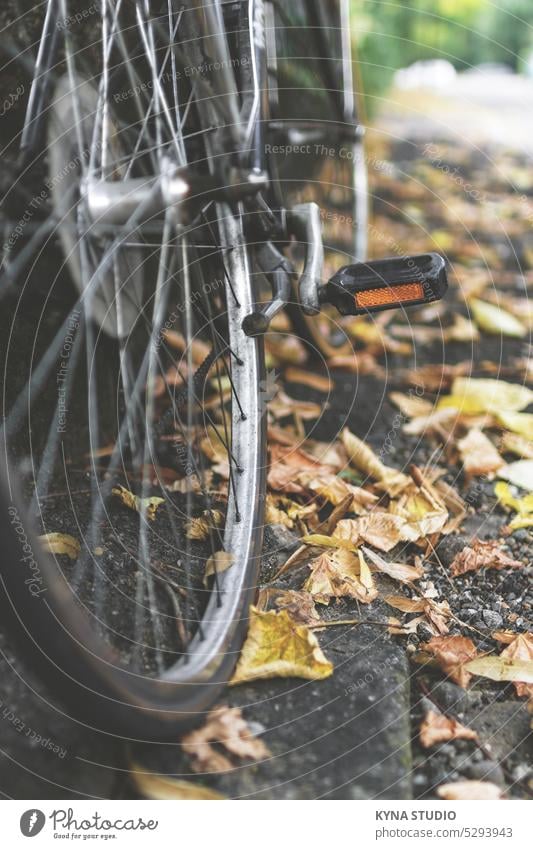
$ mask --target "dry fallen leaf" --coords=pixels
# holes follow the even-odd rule
[[[533,526],[533,492],[521,498],[516,498],[512,493],[511,489],[507,483],[500,482],[495,485],[494,491],[499,503],[514,510],[517,514],[512,520],[508,527],[511,531],[516,529],[525,528]]]
[[[410,541],[415,542],[420,538],[421,534],[410,526],[403,517],[377,510],[356,519],[343,519],[337,525],[334,532],[334,536],[354,545],[362,541],[384,552],[388,552],[400,542]]]
[[[429,415],[433,409],[433,404],[412,392],[408,394],[397,392],[391,392],[389,396],[399,409],[401,413],[409,418],[415,418]]]
[[[511,337],[523,337],[527,334],[528,330],[515,316],[503,309],[497,306],[478,299],[473,298],[469,302],[476,323],[479,328],[487,333],[501,335]]]
[[[477,740],[477,735],[475,731],[464,726],[455,719],[446,716],[433,710],[429,710],[424,718],[420,728],[420,741],[423,747],[428,748],[443,742],[456,739],[462,739]]]
[[[508,430],[529,440],[533,440],[533,414],[520,412],[506,411],[500,411],[496,416],[500,425]]]
[[[204,578],[204,585],[207,585],[207,579],[212,576],[217,575],[229,569],[232,565],[234,561],[234,556],[232,553],[220,550],[213,554],[207,559],[206,564]]]
[[[224,523],[224,514],[218,510],[215,509],[203,511],[203,515],[199,517],[192,517],[186,524],[186,535],[188,539],[202,541],[207,540],[213,532],[222,527]]]
[[[259,611],[265,611],[271,608],[272,604],[279,610],[286,609],[295,622],[307,625],[316,625],[321,621],[316,609],[313,597],[309,592],[304,591],[284,590],[273,587],[267,587],[260,590],[256,606]]]
[[[317,603],[328,604],[331,598],[350,597],[364,603],[369,603],[377,597],[377,591],[373,583],[372,577],[360,552],[354,553],[341,549],[326,552],[320,556],[309,565],[311,573],[304,585],[304,589],[309,592]]]
[[[501,436],[499,444],[499,448],[502,453],[513,453],[521,459],[533,460],[533,440],[524,437],[516,433],[506,431]]]
[[[342,441],[347,453],[350,464],[360,471],[377,481],[388,494],[392,496],[396,495],[411,482],[409,477],[397,470],[386,466],[377,456],[370,447],[346,428],[342,431]]]
[[[444,784],[437,788],[437,794],[440,798],[451,801],[460,800],[460,801],[475,800],[497,800],[503,797],[503,789],[494,783],[474,780],[464,780],[456,782]]]
[[[508,660],[533,661],[533,634],[529,633],[525,633],[517,635],[502,652],[500,656]],[[524,681],[514,681],[514,685],[518,696],[523,696],[533,699],[533,686]]]
[[[220,773],[232,771],[236,767],[224,752],[219,751],[213,744],[225,749],[227,753],[237,758],[257,761],[269,757],[270,753],[263,741],[253,736],[243,716],[240,708],[231,708],[227,706],[217,706],[210,711],[203,726],[188,733],[181,740],[181,748],[190,757],[192,770],[199,773]]]
[[[438,408],[452,407],[465,414],[473,414],[489,412],[497,415],[503,411],[521,411],[533,402],[533,391],[524,386],[494,379],[482,379],[459,377],[453,381],[451,396],[441,398],[438,403]]]
[[[477,649],[471,639],[461,636],[437,636],[421,646],[421,649],[432,656],[445,674],[461,687],[467,687],[473,673],[467,669],[467,664],[477,656]]]
[[[392,578],[401,582],[408,583],[418,580],[424,573],[424,568],[421,566],[414,566],[402,563],[389,562],[370,549],[363,547],[362,550],[365,555],[377,570],[388,575]]]
[[[470,673],[496,681],[503,681],[520,682],[526,684],[533,684],[533,660],[522,660],[518,658],[503,657],[503,652],[501,656],[489,655],[477,658],[468,662],[465,666],[466,670]]]
[[[314,634],[305,626],[294,621],[286,610],[261,612],[251,606],[250,613],[250,624],[247,638],[242,650],[235,672],[230,684],[234,685],[251,680],[279,677],[298,677],[313,680],[329,677],[333,671],[333,665],[324,655]]]
[[[479,428],[472,428],[464,438],[458,442],[458,447],[463,465],[464,472],[467,478],[482,475],[491,476],[505,465],[505,461],[502,459],[497,450],[487,436]]]
[[[328,394],[332,388],[332,383],[329,377],[319,375],[311,371],[306,371],[294,367],[290,367],[285,370],[284,377],[287,382],[292,383],[309,386],[309,387]]]
[[[306,489],[316,494],[334,506],[338,506],[348,495],[352,495],[351,511],[358,513],[366,512],[366,509],[377,501],[376,496],[347,482],[335,474],[306,472],[297,475],[295,480]]]
[[[437,602],[431,598],[423,597],[419,597],[412,599],[396,595],[384,597],[385,602],[395,608],[407,613],[421,613],[423,615],[401,626],[401,633],[410,633],[415,632],[420,623],[424,622],[431,632],[437,636],[447,634],[449,630],[447,624],[448,620],[452,617],[452,612],[447,601]]]
[[[330,548],[341,548],[350,551],[355,551],[357,548],[357,542],[351,542],[350,539],[344,539],[335,535],[310,534],[301,538],[302,543],[308,546],[312,546]]]
[[[508,556],[501,548],[497,541],[482,541],[476,538],[460,552],[455,557],[450,566],[450,575],[453,577],[472,571],[476,571],[482,568],[500,569],[509,568],[520,568],[523,564],[519,561],[515,560]]]
[[[199,784],[146,771],[139,765],[133,763],[128,774],[138,792],[143,798],[153,800],[223,800],[227,797],[215,791]]]
[[[80,544],[75,538],[67,534],[57,532],[54,532],[39,536],[39,540],[44,549],[50,553],[58,555],[66,555],[72,560],[76,560],[80,553]]]
[[[270,466],[268,474],[268,485],[271,490],[282,491],[297,494],[305,494],[305,488],[297,480],[298,475],[305,470],[311,471],[315,474],[325,473],[330,474],[332,470],[329,466],[325,465],[303,449],[292,445],[286,446],[279,444],[272,444],[270,448]]]
[[[164,502],[164,498],[156,497],[140,498],[122,486],[120,485],[112,488],[112,494],[119,498],[126,507],[139,513],[146,516],[150,521],[154,521],[156,517],[156,512],[159,506]]]
[[[528,492],[533,492],[533,460],[520,460],[507,465],[499,469],[498,473],[498,477]]]

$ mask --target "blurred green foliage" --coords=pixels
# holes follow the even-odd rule
[[[483,62],[505,63],[515,70],[521,71],[533,50],[533,0],[352,0],[354,36],[368,109],[373,112],[376,98],[389,86],[394,71],[418,60],[447,59],[460,71]]]

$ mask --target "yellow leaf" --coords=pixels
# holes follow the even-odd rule
[[[452,407],[466,414],[474,414],[488,412],[498,415],[502,411],[520,411],[533,402],[533,391],[524,386],[494,379],[482,379],[459,377],[453,381],[451,395],[441,398],[438,403],[438,408]]]
[[[227,798],[211,789],[195,783],[177,779],[145,771],[141,766],[133,763],[129,775],[137,790],[143,798],[157,800],[222,800]]]
[[[186,535],[188,539],[203,541],[208,539],[215,529],[222,527],[224,520],[224,514],[218,510],[204,510],[203,516],[191,518],[186,524]]]
[[[40,535],[39,539],[44,549],[50,553],[58,555],[66,555],[72,560],[76,560],[80,553],[80,544],[75,538],[67,534],[56,532]]]
[[[204,577],[204,585],[206,584],[208,577],[219,574],[230,568],[234,561],[234,557],[231,553],[221,550],[216,552],[207,559]]]
[[[164,503],[164,499],[159,497],[140,498],[122,486],[115,486],[112,490],[112,494],[118,497],[126,507],[139,513],[146,516],[149,520],[154,521],[156,516],[156,512],[159,506]]]
[[[341,538],[337,536],[330,536],[318,534],[310,534],[301,538],[301,542],[306,545],[330,548],[342,548],[351,551],[355,551],[357,547],[356,543],[352,543],[350,540]]]
[[[378,458],[371,448],[346,428],[342,431],[342,441],[348,456],[349,463],[357,469],[382,484],[384,489],[392,496],[396,495],[410,483],[411,479],[398,470],[388,467]]]
[[[529,440],[533,440],[533,414],[527,413],[508,411],[501,411],[497,413],[497,419],[502,426],[516,434],[518,434]]]
[[[328,604],[331,598],[350,597],[364,603],[369,603],[377,597],[377,592],[369,569],[360,552],[356,554],[342,549],[338,549],[334,551],[324,553],[310,564],[311,573],[304,585],[304,590],[310,593],[317,603]]]
[[[329,677],[333,671],[333,665],[324,655],[314,634],[304,625],[296,623],[285,610],[261,612],[251,606],[249,631],[238,662],[234,676],[230,683],[233,685],[252,680],[279,677],[298,677],[313,680]]]
[[[514,510],[517,514],[512,520],[508,526],[511,531],[533,527],[533,492],[521,498],[516,498],[512,493],[511,489],[507,483],[502,482],[498,482],[495,487],[495,494],[499,503]]]
[[[491,655],[474,659],[465,665],[466,670],[470,673],[496,681],[517,681],[529,684],[533,684],[533,660],[523,660],[516,658],[511,658],[500,656]]]
[[[519,338],[525,336],[528,332],[526,327],[513,315],[497,306],[478,299],[471,299],[469,302],[475,321],[479,328],[487,333]]]

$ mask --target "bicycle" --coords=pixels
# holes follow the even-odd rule
[[[4,197],[3,209],[26,207],[14,244],[4,243],[3,296],[11,300],[3,374],[1,534],[4,545],[0,598],[2,614],[35,667],[84,721],[126,736],[163,739],[202,720],[230,678],[246,633],[248,610],[256,595],[262,541],[266,456],[263,337],[276,314],[290,304],[296,277],[299,309],[314,317],[326,303],[349,316],[441,298],[446,285],[444,263],[435,255],[344,265],[325,284],[321,208],[304,194],[317,183],[293,171],[295,159],[266,151],[286,145],[322,143],[361,152],[361,138],[352,83],[348,3],[297,2],[287,11],[279,2],[108,0],[84,9],[68,0],[47,0],[35,65],[22,54],[29,83],[22,122],[8,148],[17,147],[17,178]],[[318,46],[308,65],[295,65],[290,43],[298,33]],[[345,196],[353,207],[352,174],[365,164],[353,155]],[[52,256],[57,273],[42,293],[43,262],[49,270]],[[27,187],[36,176],[45,182],[43,201]],[[364,226],[365,191],[358,190],[356,215]],[[21,57],[15,50],[3,68],[12,71]],[[359,226],[359,251],[363,251],[364,227]],[[304,267],[295,273],[298,251]]]

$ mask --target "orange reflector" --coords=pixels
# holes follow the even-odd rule
[[[424,299],[424,291],[422,283],[408,283],[395,286],[391,286],[364,291],[356,294],[355,299],[356,307],[370,309],[375,307],[400,304],[406,302],[410,302]]]

